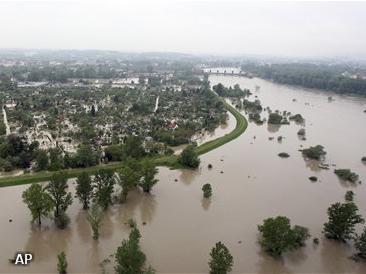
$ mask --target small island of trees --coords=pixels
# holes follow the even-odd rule
[[[280,114],[274,112],[269,114],[268,121],[269,124],[278,125],[282,125],[289,124],[289,123],[286,117],[284,117]]]
[[[345,181],[348,181],[352,183],[356,183],[358,181],[359,177],[359,175],[354,172],[353,172],[349,169],[335,169],[334,172],[339,178]]]
[[[303,156],[309,159],[318,160],[320,160],[326,155],[326,151],[325,151],[323,146],[319,145],[311,147],[304,149],[302,151]]]
[[[300,226],[296,225],[291,227],[290,221],[287,217],[281,216],[277,216],[279,217],[265,219],[262,225],[258,225],[258,229],[260,233],[260,238],[259,242],[266,252],[267,251],[270,255],[277,256],[281,256],[284,252],[296,249],[305,245],[305,241],[310,237],[310,235],[307,228]]]

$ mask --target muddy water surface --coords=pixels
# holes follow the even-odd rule
[[[92,241],[89,225],[79,203],[75,201],[68,211],[71,219],[70,227],[62,231],[55,229],[50,221],[40,228],[29,224],[30,216],[28,210],[21,201],[21,193],[27,186],[0,188],[0,268],[1,272],[24,272],[43,273],[56,271],[56,254],[63,250],[67,253],[70,273],[101,272],[97,264],[111,254],[129,233],[125,222],[131,217],[135,218],[142,234],[141,244],[150,264],[160,273],[207,273],[209,252],[215,242],[222,241],[228,246],[234,258],[234,273],[366,273],[366,264],[354,262],[348,258],[354,251],[351,245],[334,243],[323,238],[321,234],[322,226],[326,219],[326,209],[332,203],[343,200],[346,190],[352,189],[356,193],[355,201],[366,218],[366,192],[365,183],[353,186],[340,181],[333,173],[334,166],[329,170],[318,169],[316,165],[305,161],[298,150],[303,146],[322,144],[327,152],[326,163],[342,168],[350,168],[360,175],[360,179],[366,182],[366,166],[361,163],[361,157],[366,155],[366,116],[363,112],[366,107],[366,100],[358,97],[343,97],[331,94],[336,101],[328,102],[329,93],[277,85],[263,80],[224,76],[209,77],[213,84],[220,82],[226,85],[239,84],[243,87],[254,89],[257,84],[261,88],[251,97],[258,96],[264,106],[270,106],[272,110],[278,109],[302,114],[306,120],[306,141],[299,140],[296,133],[301,126],[294,123],[276,128],[250,123],[246,132],[239,138],[201,157],[202,167],[196,171],[159,169],[159,184],[153,189],[152,196],[136,192],[130,194],[127,205],[115,205],[105,214],[99,242]],[[257,243],[257,226],[265,218],[278,215],[288,216],[293,223],[308,227],[312,236],[320,238],[320,244],[315,247],[310,239],[305,247],[285,255],[282,260],[276,260],[263,253]],[[7,259],[13,257],[15,251],[32,251],[36,259],[28,267],[16,267],[9,264]],[[202,199],[201,186],[210,182],[213,186],[213,196],[211,200]],[[307,178],[313,175],[318,176],[320,181],[312,184]],[[276,155],[280,152],[290,153],[290,158],[282,159]],[[276,139],[280,135],[285,137],[280,144]],[[210,171],[206,166],[210,163],[214,166]],[[229,116],[229,125],[233,123],[233,117]],[[271,142],[268,137],[276,137]],[[70,182],[72,191],[75,186]],[[262,117],[268,117],[265,111]]]

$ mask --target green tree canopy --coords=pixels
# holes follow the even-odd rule
[[[66,259],[66,255],[64,251],[62,251],[59,255],[58,253],[57,259],[58,257],[57,269],[59,274],[66,274],[67,272],[67,268],[68,264]]]
[[[212,188],[210,184],[204,184],[202,188],[203,194],[204,197],[207,198],[211,197],[212,195]]]
[[[93,195],[93,187],[90,175],[86,172],[82,172],[77,178],[76,181],[77,184],[76,189],[76,195],[83,204],[83,209],[87,209],[89,205],[89,203]]]
[[[361,215],[357,214],[358,210],[357,206],[352,202],[341,203],[337,202],[328,208],[328,222],[324,224],[323,232],[327,238],[344,241],[348,240],[353,238],[355,234],[355,226],[358,224],[364,223],[364,220]]]
[[[131,231],[128,240],[123,240],[121,246],[117,250],[115,257],[116,264],[115,269],[116,273],[121,274],[134,274],[155,273],[155,271],[150,267],[146,269],[144,267],[146,259],[145,254],[141,251],[139,243],[141,235],[138,229],[134,226]]]
[[[158,171],[154,164],[150,161],[144,161],[142,164],[142,171],[141,176],[142,174],[142,179],[140,183],[140,187],[142,188],[144,192],[150,192],[152,188],[158,181],[155,177],[158,172]]]
[[[121,195],[120,200],[121,198],[121,202],[125,202],[127,198],[128,193],[134,188],[138,185],[141,179],[141,168],[137,161],[132,159],[129,159],[118,172],[118,183],[121,187],[122,188]]]
[[[113,171],[105,169],[101,169],[96,172],[93,182],[95,190],[94,197],[94,202],[95,202],[105,210],[106,209],[112,204],[112,195],[114,190],[114,186],[116,182],[116,179]]]
[[[102,219],[102,215],[103,213],[101,209],[98,204],[94,203],[93,204],[89,210],[88,209],[87,218],[88,222],[89,222],[93,232],[93,239],[97,240],[99,237],[99,230]]]
[[[214,245],[216,246],[212,248],[212,249],[210,254],[211,258],[209,262],[210,272],[210,274],[225,274],[231,271],[232,270],[233,262],[233,258],[228,249],[223,243],[219,242]]]
[[[200,160],[194,150],[194,148],[193,146],[189,146],[185,148],[181,154],[178,160],[182,165],[193,168],[197,168],[199,166],[200,162]]]
[[[41,149],[36,152],[36,169],[37,171],[46,170],[49,168],[49,158],[47,152],[48,151],[42,150]]]
[[[269,218],[264,220],[263,224],[258,226],[258,229],[260,233],[260,238],[259,242],[264,249],[272,255],[276,256],[280,256],[284,252],[294,249],[304,245],[306,239],[310,237],[307,228],[299,226],[295,226],[294,228],[291,228],[290,220],[286,217],[282,216],[279,216],[275,218]]]
[[[32,216],[32,222],[33,222],[38,219],[38,224],[41,225],[41,217],[48,217],[54,206],[52,199],[49,194],[45,192],[45,191],[40,184],[32,184],[28,189],[23,192],[22,197],[25,204],[27,204],[27,205],[31,212]]]
[[[55,216],[56,218],[60,216],[61,214],[66,212],[67,208],[72,204],[72,196],[70,192],[67,192],[68,186],[66,173],[60,172],[59,173],[55,173],[52,177],[49,183],[46,187],[47,192],[49,193],[53,201],[55,208]]]

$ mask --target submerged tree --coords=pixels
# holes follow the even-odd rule
[[[33,222],[38,219],[38,224],[41,225],[41,217],[48,217],[54,206],[53,202],[49,194],[45,192],[45,191],[40,184],[32,184],[28,189],[23,192],[22,196],[24,203],[26,203],[31,212],[32,216],[32,222]]]
[[[269,218],[264,220],[263,224],[258,226],[259,231],[261,236],[259,241],[262,247],[268,252],[272,255],[277,256],[281,256],[282,253],[290,250],[295,249],[305,244],[305,240],[310,237],[308,229],[300,226],[295,226],[291,228],[290,220],[286,217],[282,216],[279,216],[275,218]]]
[[[232,270],[233,262],[233,258],[228,249],[223,243],[219,242],[214,245],[216,246],[212,248],[212,249],[210,254],[211,258],[209,262],[210,272],[212,274],[225,274],[231,271]]]
[[[355,234],[355,226],[358,224],[364,223],[364,220],[361,215],[357,214],[358,210],[357,206],[352,202],[341,203],[337,202],[328,208],[328,218],[329,218],[328,222],[324,224],[323,232],[327,238],[344,241],[348,240],[353,238]]]
[[[315,145],[317,146],[307,148],[302,150],[302,152],[303,156],[308,158],[311,159],[316,160],[320,160],[326,155],[326,151],[325,151],[323,146],[319,145]]]
[[[204,184],[202,188],[203,194],[204,197],[207,198],[211,197],[212,195],[212,189],[211,185],[207,183],[208,184]]]
[[[67,272],[67,268],[68,264],[66,259],[66,255],[64,251],[62,251],[59,255],[58,253],[57,259],[58,257],[57,269],[59,274],[66,274]]]
[[[353,202],[354,198],[354,192],[350,190],[346,192],[345,197],[346,202]]]
[[[90,224],[91,227],[93,232],[93,239],[97,240],[99,237],[99,230],[102,219],[102,215],[103,213],[101,209],[98,204],[94,203],[88,211],[87,215],[87,219]]]
[[[186,148],[183,151],[179,157],[178,162],[179,160],[179,163],[185,166],[193,168],[197,168],[199,166],[200,162],[200,160],[197,155],[195,151],[194,152],[194,147],[190,145]]]
[[[94,202],[101,206],[104,210],[108,208],[112,203],[112,196],[114,189],[115,181],[116,183],[114,172],[110,170],[102,169],[97,171],[94,178],[94,186],[95,190],[94,197]]]
[[[87,209],[89,206],[89,204],[93,194],[93,187],[90,175],[86,172],[82,172],[77,178],[76,183],[77,183],[76,190],[76,195],[83,204],[83,209]]]
[[[119,274],[131,274],[156,273],[151,267],[144,269],[146,259],[146,255],[141,251],[139,243],[141,235],[138,229],[134,226],[131,231],[128,240],[123,240],[121,246],[117,250],[115,257],[116,266],[115,267],[115,272]]]
[[[122,189],[121,194],[120,200],[121,202],[125,202],[127,198],[128,193],[134,188],[138,185],[141,179],[141,172],[140,168],[138,164],[135,160],[128,160],[124,165],[118,172],[119,177],[118,182]]]
[[[358,252],[357,255],[362,258],[365,259],[366,259],[366,229],[365,227],[361,235],[356,237],[355,242],[355,247]]]
[[[153,165],[151,161],[144,161],[142,165],[142,171],[141,176],[142,174],[142,179],[140,183],[140,187],[142,188],[144,192],[150,192],[152,188],[158,181],[159,180],[155,179],[155,176],[158,172],[157,168]]]
[[[72,196],[70,192],[67,192],[68,187],[67,182],[67,177],[65,173],[57,173],[52,176],[52,177],[49,183],[46,187],[46,189],[50,195],[53,201],[55,208],[55,216],[56,218],[66,211],[68,207],[72,204]]]

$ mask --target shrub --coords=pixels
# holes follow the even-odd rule
[[[293,120],[297,123],[302,123],[304,122],[304,118],[300,115],[302,114],[295,114],[297,115],[290,116],[289,119],[292,120]]]
[[[211,185],[207,183],[208,184],[204,184],[202,188],[203,194],[204,197],[207,198],[211,197],[212,195],[212,189]]]
[[[314,182],[318,181],[318,178],[315,176],[310,176],[309,179],[310,181]]]
[[[287,158],[291,156],[289,154],[285,152],[282,152],[277,155],[282,158]]]
[[[343,241],[345,241],[353,238],[355,233],[355,226],[358,224],[364,223],[364,220],[361,215],[357,214],[358,210],[357,206],[353,202],[341,203],[337,202],[328,208],[328,215],[329,221],[324,224],[323,232],[327,238]]]
[[[194,150],[194,147],[192,146],[188,146],[188,147],[184,149],[180,156],[178,160],[180,164],[181,164],[187,167],[196,168],[199,166],[200,162],[200,161],[197,155]]]
[[[349,181],[353,183],[356,183],[358,180],[359,176],[355,173],[353,172],[349,169],[336,169],[334,172],[339,178],[345,181]]]
[[[305,244],[305,240],[310,237],[308,229],[300,226],[295,226],[291,228],[290,220],[286,217],[282,216],[279,216],[275,218],[269,218],[264,220],[262,225],[257,226],[260,233],[260,239],[259,241],[262,247],[273,256],[280,256],[284,252],[301,247]]]
[[[324,151],[324,147],[320,145],[317,145],[317,146],[306,148],[308,149],[303,149],[302,152],[303,156],[304,156],[310,159],[319,160],[325,155],[326,155],[326,152]]]
[[[345,200],[348,202],[352,202],[354,199],[354,192],[352,191],[347,191],[345,195]]]

